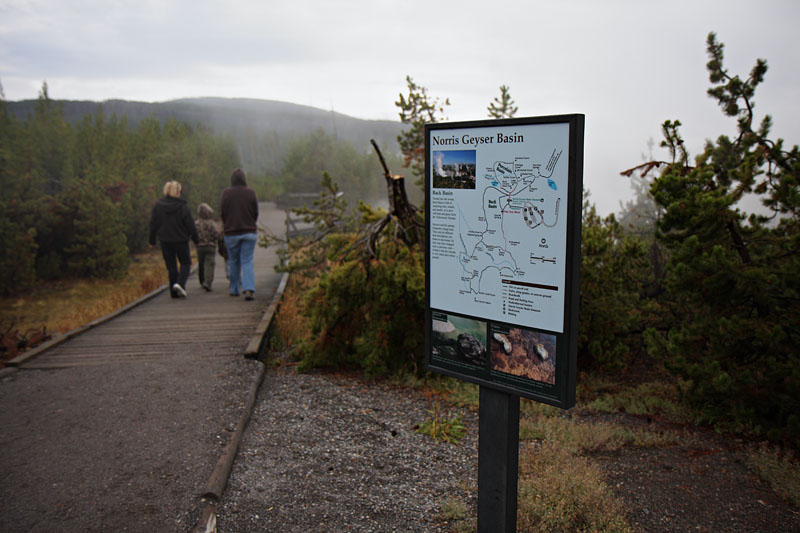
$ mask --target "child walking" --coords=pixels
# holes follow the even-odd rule
[[[198,217],[196,224],[199,240],[197,244],[198,276],[201,286],[207,291],[211,291],[214,278],[215,260],[215,255],[217,251],[217,244],[220,239],[222,234],[214,218],[214,211],[207,203],[201,203],[198,207],[197,211]]]

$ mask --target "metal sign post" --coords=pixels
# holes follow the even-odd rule
[[[478,506],[478,533],[516,532],[518,464],[519,420],[519,396],[509,394],[486,387],[480,387],[479,424]]]

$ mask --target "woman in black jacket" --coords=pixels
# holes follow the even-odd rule
[[[182,188],[180,183],[174,180],[166,183],[163,190],[164,195],[155,205],[151,213],[149,239],[151,247],[155,246],[157,236],[160,242],[163,256],[168,273],[172,298],[186,297],[186,287],[191,267],[191,258],[189,244],[190,237],[196,245],[199,240],[195,224],[186,201],[180,198]],[[177,267],[180,262],[180,271]]]

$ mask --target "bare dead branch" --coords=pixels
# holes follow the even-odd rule
[[[402,229],[402,240],[406,245],[410,246],[423,241],[423,224],[419,217],[417,208],[409,202],[405,188],[405,178],[401,175],[393,175],[390,171],[382,154],[376,142],[371,139],[371,143],[377,154],[382,166],[387,187],[387,192],[389,204],[389,213],[381,223],[374,225],[370,235],[369,244],[370,251],[374,256],[374,246],[378,239],[380,233],[390,221],[394,220],[399,227],[393,233],[393,237],[396,242],[400,237],[400,229]]]
[[[641,171],[641,176],[644,177],[651,171],[655,168],[658,168],[662,165],[668,165],[669,163],[662,161],[650,161],[645,163],[621,172],[620,171],[620,175],[627,177],[631,177],[636,171]]]

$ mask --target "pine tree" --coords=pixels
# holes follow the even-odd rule
[[[408,92],[407,97],[400,93],[399,100],[394,103],[400,109],[399,116],[402,123],[411,127],[398,136],[398,142],[405,160],[404,166],[410,169],[420,185],[424,171],[425,144],[424,129],[424,124],[438,122],[444,119],[445,107],[450,105],[449,99],[445,99],[443,103],[437,98],[430,97],[426,88],[415,83],[411,77],[407,75],[406,79]]]
[[[591,366],[605,370],[619,370],[626,367],[642,348],[639,341],[642,325],[646,319],[640,292],[648,277],[646,247],[642,241],[628,235],[612,214],[604,218],[600,217],[585,195],[583,209],[581,248],[580,313],[578,341],[579,365],[583,368]]]
[[[65,202],[72,225],[72,237],[65,248],[67,271],[71,276],[84,277],[116,278],[124,274],[130,262],[122,221],[119,216],[119,211],[99,184],[96,175],[87,179],[74,183],[67,192]]]
[[[673,313],[682,319],[667,336],[649,332],[653,353],[667,355],[669,368],[687,381],[686,397],[716,423],[734,423],[777,436],[781,434],[800,438],[800,331],[800,253],[800,153],[797,146],[785,151],[782,139],[770,140],[771,117],[765,116],[758,129],[754,129],[754,95],[767,70],[767,62],[759,59],[746,80],[731,74],[723,67],[723,46],[712,32],[707,41],[709,79],[714,86],[708,90],[728,116],[737,118],[738,136],[732,139],[723,135],[709,142],[692,167],[678,130],[680,122],[664,122],[664,145],[674,158],[652,186],[653,199],[665,210],[657,226],[660,238],[670,251],[665,285],[672,299]],[[747,214],[739,205],[746,194],[756,194],[770,214]]]
[[[36,280],[35,269],[35,264],[37,247],[35,238],[36,233],[34,228],[26,228],[21,224],[4,215],[0,215],[0,294],[7,296],[26,290],[33,286]],[[7,200],[0,200],[0,211],[5,213],[9,212]]]
[[[0,190],[4,191],[0,199],[0,294],[9,295],[19,291],[28,289],[35,282],[35,261],[36,253],[35,230],[26,228],[20,219],[19,212],[22,188],[15,165],[14,154],[18,150],[19,132],[17,123],[8,113],[1,84],[0,87]]]
[[[67,276],[116,276],[128,263],[128,250],[141,251],[146,247],[149,212],[165,181],[175,179],[182,181],[189,200],[195,205],[200,201],[215,203],[233,168],[241,165],[230,138],[214,137],[206,127],[193,128],[171,120],[162,128],[157,118],[142,120],[136,129],[129,127],[126,117],[106,116],[101,106],[74,126],[65,121],[60,102],[50,99],[47,84],[43,84],[34,112],[19,122],[7,112],[0,87],[0,188],[3,192],[0,205],[0,292],[8,294],[27,289],[37,280],[58,279]]]
[[[73,131],[69,124],[65,121],[61,104],[50,99],[46,82],[42,86],[33,116],[29,121],[27,126],[28,136],[26,146],[30,158],[29,163],[32,189],[30,193],[34,197],[44,194],[58,194],[72,179],[72,165]]]
[[[490,117],[496,119],[509,118],[513,118],[518,111],[518,107],[514,103],[510,95],[509,88],[505,85],[500,85],[500,98],[496,97],[492,103],[487,108]]]

